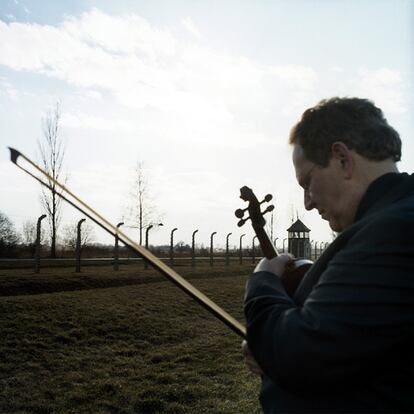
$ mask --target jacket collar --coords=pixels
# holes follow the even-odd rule
[[[364,217],[396,201],[414,191],[414,174],[410,175],[406,173],[387,173],[373,181],[368,188],[361,200],[357,210],[354,223],[358,221]]]

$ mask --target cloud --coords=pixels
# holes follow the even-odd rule
[[[59,26],[0,22],[0,63],[18,71],[28,71],[64,81],[68,84],[85,90],[85,97],[98,91],[112,98],[117,103],[136,112],[151,110],[158,113],[158,125],[166,129],[170,137],[185,141],[197,139],[212,144],[225,142],[229,145],[252,146],[251,136],[260,137],[261,141],[267,140],[263,130],[256,124],[249,124],[249,119],[271,120],[276,112],[283,116],[295,112],[305,98],[315,90],[318,78],[313,68],[297,65],[264,65],[243,56],[225,55],[193,42],[200,34],[193,21],[188,17],[181,21],[191,38],[182,40],[175,37],[173,28],[156,27],[138,15],[111,16],[96,9],[76,17],[67,17]],[[107,123],[73,114],[66,117],[67,124],[96,128]]]
[[[91,99],[98,100],[102,100],[103,98],[101,93],[97,91],[93,90],[88,90],[85,92],[85,96]]]
[[[278,65],[263,64],[247,57],[221,53],[197,42],[201,34],[189,16],[180,21],[189,37],[184,39],[176,36],[174,27],[157,27],[136,14],[113,16],[94,9],[75,17],[68,17],[57,26],[12,22],[8,24],[0,21],[0,63],[18,71],[26,71],[61,80],[78,89],[75,93],[102,105],[109,101],[120,108],[114,119],[102,118],[96,105],[70,111],[62,118],[65,126],[88,129],[116,131],[127,134],[139,130],[149,137],[166,137],[170,142],[199,143],[209,146],[248,148],[272,141],[276,132],[273,125],[288,129],[305,107],[312,105],[324,97],[343,93],[369,97],[387,112],[400,113],[406,111],[402,75],[397,71],[386,68],[372,70],[362,69],[354,76],[335,66],[327,68],[327,78],[335,79],[327,86],[321,83],[317,72],[309,66],[288,64]],[[3,93],[14,99],[18,97],[16,88],[3,82],[1,86]],[[337,76],[344,78],[338,86]],[[126,118],[133,112],[133,119]]]
[[[386,68],[380,68],[375,70],[361,69],[358,72],[355,82],[355,86],[362,96],[367,96],[386,112],[393,113],[403,113],[407,111],[405,105],[404,90],[402,77],[399,71]]]
[[[272,74],[282,81],[287,82],[293,86],[297,86],[304,89],[312,88],[315,84],[317,80],[317,74],[313,69],[309,67],[305,67],[297,65],[288,64],[288,65],[276,67],[272,67],[269,69],[269,73]]]
[[[111,132],[124,133],[130,133],[134,132],[135,128],[131,122],[127,120],[117,119],[111,118],[111,119],[100,117],[92,116],[81,113],[74,113],[66,112],[62,114],[61,121],[61,125],[65,127],[76,128],[80,128],[100,130]]]
[[[110,53],[132,55],[148,60],[174,55],[176,41],[168,28],[156,28],[140,16],[134,14],[130,14],[121,16],[112,16],[95,9],[91,11],[83,14],[79,18],[73,17],[68,17],[61,26],[60,30],[82,43],[89,44],[92,48],[99,47]]]
[[[16,18],[13,14],[9,13],[4,16],[10,21],[16,21]]]
[[[197,38],[200,39],[202,38],[202,35],[196,25],[190,17],[187,17],[181,21],[182,24],[186,30]]]
[[[20,92],[10,83],[5,79],[1,77],[0,78],[0,93],[9,97],[11,100],[16,101],[19,97],[20,96]]]

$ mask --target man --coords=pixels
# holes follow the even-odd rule
[[[262,375],[261,403],[265,413],[306,412],[414,412],[414,240],[414,176],[398,172],[396,163],[401,158],[401,143],[398,133],[389,126],[380,109],[368,100],[353,98],[331,98],[306,111],[291,133],[290,142],[293,146],[293,163],[299,185],[303,187],[305,208],[309,210],[316,208],[321,216],[339,235],[307,273],[293,296],[288,297],[280,278],[291,259],[287,254],[271,260],[262,259],[246,286],[245,309],[247,324],[247,342],[244,346],[245,357],[252,371]]]

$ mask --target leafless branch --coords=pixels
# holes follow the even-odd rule
[[[38,141],[39,152],[42,166],[54,180],[60,180],[63,173],[63,164],[65,152],[64,144],[60,130],[60,123],[61,115],[59,101],[52,110],[48,111],[42,122],[43,139]],[[56,244],[57,232],[61,222],[62,206],[62,200],[59,196],[59,191],[53,181],[49,180],[51,190],[42,187],[41,194],[41,203],[48,217],[51,241],[51,257],[56,257]],[[63,181],[66,182],[66,177]]]

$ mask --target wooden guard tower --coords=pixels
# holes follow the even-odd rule
[[[300,257],[305,258],[309,256],[310,248],[310,241],[309,237],[310,229],[306,227],[302,221],[298,219],[292,226],[287,229],[288,233],[288,252],[292,254],[296,257]]]

